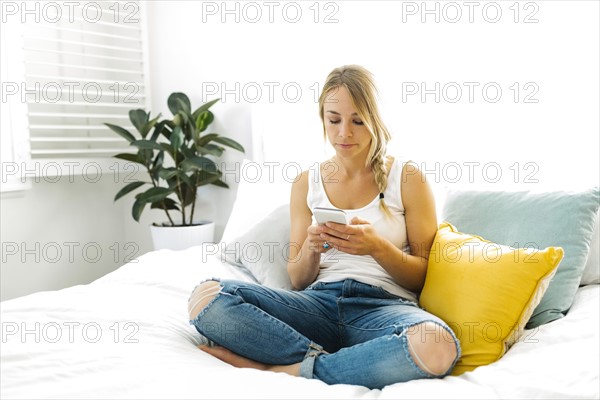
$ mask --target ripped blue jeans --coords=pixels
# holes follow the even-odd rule
[[[460,356],[459,343],[452,331],[442,320],[418,307],[415,303],[389,293],[381,288],[349,279],[338,282],[317,282],[302,291],[291,291],[269,288],[256,284],[230,280],[220,281],[219,293],[190,322],[199,332],[211,341],[247,358],[267,364],[278,365],[300,364],[300,375],[306,378],[316,378],[330,384],[342,383],[360,385],[370,388],[381,388],[390,384],[417,379],[441,377],[449,373]],[[409,354],[407,332],[411,327],[429,320],[444,328],[435,340],[446,340],[455,342],[457,355],[452,365],[444,374],[434,375],[420,368]]]

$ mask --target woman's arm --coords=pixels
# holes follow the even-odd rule
[[[430,249],[437,231],[437,220],[434,196],[424,174],[412,163],[406,163],[402,172],[401,193],[405,211],[405,219],[410,250],[410,255],[392,245],[389,241],[385,241],[380,248],[376,249],[372,256],[400,284],[410,290],[421,291],[425,280]]]
[[[320,261],[320,254],[323,249],[310,242],[320,240],[318,235],[324,229],[320,227],[312,226],[312,213],[307,204],[308,184],[308,171],[304,171],[292,186],[290,205],[290,217],[291,219],[289,257],[287,267],[291,282],[295,289],[302,290],[315,281],[319,271]]]
[[[335,224],[330,226],[336,229],[328,228],[327,232],[332,235],[320,236],[336,248],[350,254],[370,254],[392,277],[398,284],[410,290],[418,292],[422,289],[425,279],[429,254],[430,249],[437,231],[437,219],[433,194],[422,172],[413,164],[406,163],[403,169],[401,179],[401,193],[405,211],[405,219],[410,250],[410,254],[406,253],[378,234],[369,222],[355,217],[348,226]],[[348,235],[348,240],[335,238],[334,236],[343,237]]]

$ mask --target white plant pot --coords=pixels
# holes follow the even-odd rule
[[[158,250],[162,249],[181,250],[194,246],[201,245],[204,243],[210,243],[214,241],[214,222],[206,221],[200,221],[199,225],[187,226],[158,226],[152,225],[150,226],[154,249]]]

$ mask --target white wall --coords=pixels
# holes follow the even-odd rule
[[[586,1],[520,2],[479,2],[471,9],[460,2],[391,2],[387,1],[277,2],[271,9],[264,2],[150,2],[153,51],[152,58],[155,100],[165,97],[170,90],[185,87],[197,96],[203,95],[202,84],[219,87],[223,110],[244,109],[258,98],[253,114],[254,124],[263,128],[265,157],[269,160],[296,161],[303,165],[323,157],[324,149],[315,96],[331,68],[350,63],[362,64],[374,73],[379,84],[385,118],[395,137],[390,147],[392,152],[423,164],[431,181],[441,187],[456,185],[530,188],[580,186],[599,183],[599,98],[599,3]],[[283,88],[286,84],[303,90],[297,102],[286,99]],[[431,93],[421,99],[421,85],[430,90],[439,85],[439,103]],[[223,133],[247,135],[247,130],[227,131]],[[273,100],[269,98],[268,84],[275,87]],[[463,95],[454,103],[456,87]],[[459,10],[462,16],[456,23],[451,23]],[[297,22],[291,22],[298,11],[302,14]],[[416,87],[420,91],[412,96],[408,91]],[[469,87],[474,87],[472,102],[469,98]],[[181,62],[173,62],[174,55],[181,55]],[[494,100],[496,87],[503,92]],[[577,167],[576,175],[565,164]],[[255,87],[263,88],[257,97]]]
[[[2,246],[1,295],[4,300],[42,290],[54,290],[81,283],[87,283],[115,269],[129,259],[148,250],[144,241],[133,238],[126,239],[124,233],[124,204],[113,204],[112,198],[120,186],[107,177],[95,183],[88,183],[80,176],[72,176],[72,183],[66,176],[59,181],[42,178],[37,182],[32,182],[31,189],[2,195],[0,211]]]
[[[384,117],[394,136],[389,152],[401,157],[413,159],[424,169],[441,202],[447,187],[479,187],[532,190],[557,189],[597,185],[599,181],[599,54],[599,3],[584,1],[522,2],[474,2],[471,9],[462,2],[401,2],[379,1],[291,2],[220,2],[152,1],[149,5],[151,16],[153,87],[156,101],[176,89],[187,86],[189,93],[206,97],[203,89],[215,89],[224,102],[215,110],[244,110],[239,131],[226,129],[222,132],[246,140],[246,110],[252,104],[252,124],[265,160],[280,162],[276,173],[284,175],[284,165],[294,162],[306,167],[328,154],[318,117],[317,96],[328,72],[336,66],[355,63],[363,65],[374,73],[380,89]],[[431,90],[438,85],[438,101],[433,93],[421,97],[422,89]],[[218,121],[229,124],[230,120],[217,112]],[[453,24],[458,10],[462,16]],[[458,100],[455,88],[462,90]],[[179,54],[182,62],[172,61]]]
[[[193,109],[220,95],[203,95],[202,82],[244,79],[244,60],[234,56],[235,51],[229,53],[227,61],[223,57],[223,52],[227,53],[212,33],[207,31],[203,25],[198,22],[199,2],[158,2],[146,2],[148,13],[149,39],[149,59],[152,95],[152,108],[153,114],[160,112],[166,117],[171,115],[167,105],[167,98],[173,92],[184,92],[189,96]],[[217,118],[209,131],[233,138],[242,144],[246,150],[244,154],[228,148],[219,162],[224,164],[223,169],[230,171],[224,178],[230,186],[230,190],[210,185],[199,188],[196,212],[199,219],[216,221],[215,234],[217,241],[222,234],[235,198],[237,185],[235,169],[239,167],[244,157],[253,157],[251,135],[251,106],[245,102],[226,101],[217,103],[211,109]]]

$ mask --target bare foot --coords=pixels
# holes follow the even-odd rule
[[[204,345],[199,345],[198,348],[203,351],[210,354],[215,357],[235,367],[242,368],[252,368],[262,370],[268,370],[268,365],[257,362],[239,355],[224,347],[220,346],[211,347]]]
[[[264,364],[247,358],[237,354],[226,348],[221,346],[210,347],[205,345],[199,345],[198,348],[203,351],[237,368],[251,368],[265,371],[284,372],[294,376],[299,376],[299,369],[300,363],[289,365],[274,365]]]

